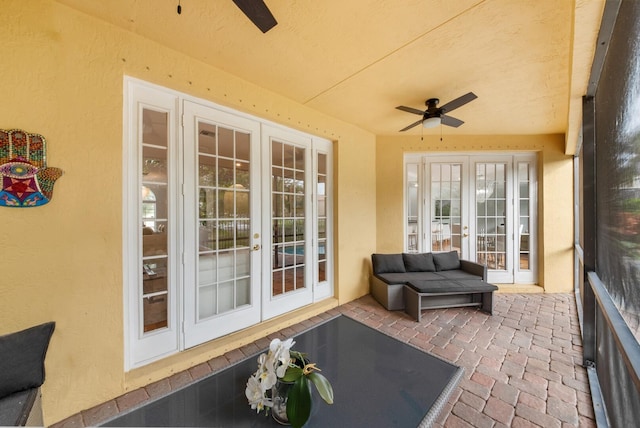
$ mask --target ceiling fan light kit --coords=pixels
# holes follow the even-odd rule
[[[425,128],[433,128],[438,126],[441,125],[441,120],[440,116],[436,116],[434,117],[430,117],[423,120],[422,125]]]
[[[427,109],[423,111],[411,107],[403,106],[397,106],[396,109],[415,114],[421,115],[424,117],[400,130],[402,132],[412,128],[420,124],[425,128],[432,128],[442,124],[453,127],[460,127],[464,122],[454,117],[445,114],[458,108],[477,98],[473,91],[466,94],[451,101],[440,107],[437,106],[439,102],[439,98],[430,98],[425,103]]]

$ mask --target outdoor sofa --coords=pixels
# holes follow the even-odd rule
[[[371,254],[373,273],[370,284],[372,296],[388,310],[404,310],[419,322],[422,309],[427,309],[466,306],[478,306],[490,315],[493,311],[493,292],[499,288],[487,282],[487,266],[467,260],[460,260],[457,251],[439,253],[415,253]]]

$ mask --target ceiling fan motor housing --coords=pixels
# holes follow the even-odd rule
[[[439,102],[439,98],[431,98],[427,100],[426,99],[425,105],[427,106],[427,110],[424,113],[424,117],[425,119],[433,117],[439,117],[443,112],[436,106]]]

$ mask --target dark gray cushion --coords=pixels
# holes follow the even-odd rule
[[[435,272],[436,268],[433,259],[433,255],[430,253],[403,253],[402,255],[404,263],[405,268],[407,272]]]
[[[44,361],[50,339],[55,327],[55,323],[49,322],[22,331],[0,336],[0,398],[7,396],[16,392],[39,387],[45,380]]]
[[[402,256],[399,252],[398,254],[372,254],[372,260],[373,270],[374,274],[391,273],[402,273],[406,272]]]
[[[460,269],[460,264],[459,257],[457,251],[450,251],[452,252],[440,253],[434,253],[433,256],[434,263],[437,271],[444,271],[449,270]]]
[[[378,274],[375,276],[381,279],[388,284],[404,284],[410,281],[415,280],[440,280],[444,279],[442,276],[435,272],[407,272],[405,273],[390,273]]]
[[[437,273],[445,278],[449,279],[464,280],[470,279],[474,279],[483,280],[482,276],[475,275],[461,270],[450,270],[446,271],[441,271]]]
[[[420,293],[426,293],[441,294],[445,293],[454,294],[477,293],[491,292],[496,291],[498,287],[480,280],[460,280],[456,281],[452,280],[442,280],[440,281],[412,281],[407,284],[410,287]]]

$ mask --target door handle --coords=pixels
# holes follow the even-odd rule
[[[469,236],[468,233],[464,233],[463,236],[464,237],[468,237]]]
[[[257,251],[261,249],[259,248],[261,248],[259,244],[255,244],[252,248],[253,251]]]

